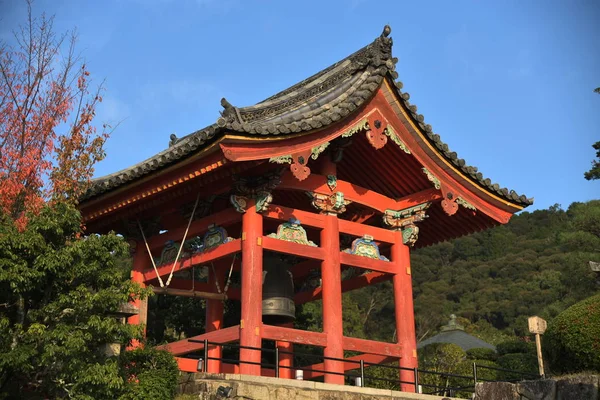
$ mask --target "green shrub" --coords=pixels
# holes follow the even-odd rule
[[[467,350],[467,358],[471,360],[485,360],[494,361],[498,358],[498,354],[493,349],[485,348],[475,348]]]
[[[148,347],[125,352],[122,356],[123,370],[126,374],[125,379],[128,382],[125,394],[120,397],[120,400],[140,400],[144,399],[155,400],[162,400],[173,399],[176,393],[178,382],[179,371],[177,363],[172,355],[168,352]]]
[[[525,373],[532,374],[536,374],[539,372],[538,368],[537,357],[535,354],[527,353],[511,353],[498,357],[497,364],[502,368]],[[509,381],[514,380],[519,380],[533,377],[529,376],[523,376],[522,374],[502,371],[498,374],[500,379]]]
[[[529,343],[521,341],[508,341],[504,342],[498,344],[496,348],[499,356],[502,356],[507,354],[520,353],[535,353],[535,343]]]
[[[600,371],[600,293],[575,304],[550,321],[547,331],[543,336],[543,351],[553,373],[571,373],[585,370]]]

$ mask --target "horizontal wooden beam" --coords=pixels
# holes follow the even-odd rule
[[[239,340],[239,325],[229,327],[195,336],[190,338],[167,344],[155,347],[158,349],[170,351],[175,356],[183,355],[189,353],[202,349],[203,349],[204,345],[203,343],[192,342],[189,340],[208,340],[209,342],[220,343],[228,343]]]
[[[337,180],[337,184],[335,191],[343,193],[345,199],[382,212],[388,209],[394,209],[397,202],[393,199],[376,192],[342,180]],[[313,173],[306,179],[299,181],[290,172],[286,172],[279,187],[280,189],[297,190],[319,193],[329,195],[333,193],[327,184],[327,177]]]
[[[341,282],[342,292],[345,292],[357,289],[365,286],[382,282],[391,279],[391,275],[379,272],[372,272],[367,274],[358,276]],[[318,300],[322,298],[322,287],[318,287],[310,291],[300,292],[295,295],[294,299],[295,305],[304,304],[308,302]]]
[[[196,291],[211,292],[217,294],[216,287],[215,285],[204,282],[193,281],[188,279],[183,279],[173,278],[169,286],[169,289],[175,289],[187,291],[195,290]],[[240,289],[229,287],[226,294],[228,299],[236,300],[240,300]],[[149,283],[158,288],[158,284],[157,280],[153,280]]]
[[[299,281],[307,277],[311,270],[320,268],[321,264],[320,260],[314,260],[306,260],[299,263],[291,267],[290,270],[293,276],[295,281]]]
[[[389,274],[393,274],[397,273],[395,264],[391,262],[365,257],[343,252],[340,252],[340,264],[376,271],[385,273]]]
[[[224,294],[212,292],[193,290],[187,290],[168,288],[153,287],[153,293],[160,295],[167,295],[184,297],[197,298],[207,299],[212,300],[219,300],[223,301],[228,298]]]
[[[340,232],[352,235],[352,236],[361,237],[365,235],[369,235],[373,237],[375,241],[383,242],[393,244],[395,236],[393,231],[386,229],[368,225],[364,225],[359,223],[341,219],[339,219],[339,228]]]
[[[325,253],[323,249],[319,247],[315,247],[291,242],[264,236],[262,238],[262,245],[265,250],[277,251],[281,253],[290,254],[302,257],[318,260],[323,260],[325,257]]]
[[[380,355],[370,354],[362,354],[356,356],[348,357],[344,363],[344,372],[360,368],[360,360],[363,360],[366,365],[378,364],[376,365],[390,363],[398,360],[397,358]],[[310,369],[324,371],[325,369],[323,362],[309,366],[297,367],[298,370],[304,370],[304,379],[313,379],[324,375],[324,372],[317,372],[309,371]]]
[[[327,333],[307,331],[290,328],[268,325],[262,325],[262,335],[263,339],[288,342],[300,344],[312,345],[322,347],[326,347]]]
[[[278,220],[286,222],[292,218],[300,220],[303,226],[308,226],[322,229],[324,226],[324,220],[323,215],[304,211],[278,205],[271,204],[262,214],[265,218]]]
[[[349,351],[355,351],[369,354],[373,354],[386,356],[400,358],[401,356],[401,345],[399,344],[389,343],[349,337],[343,337],[343,349]]]
[[[197,265],[211,262],[227,256],[241,251],[241,239],[236,239],[232,241],[218,246],[214,248],[201,253],[194,253],[191,257],[178,261],[174,269],[175,272],[191,268]],[[172,263],[170,263],[157,268],[159,276],[169,275],[172,269]],[[157,273],[152,269],[143,272],[144,283],[157,278]]]
[[[187,239],[191,238],[207,231],[209,225],[214,224],[225,227],[234,223],[241,221],[241,214],[231,207],[192,222],[188,232]],[[186,225],[173,229],[163,234],[154,236],[148,239],[148,245],[152,252],[162,249],[167,241],[172,240],[176,242],[181,242],[185,233]]]

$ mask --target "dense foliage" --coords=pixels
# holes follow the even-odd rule
[[[42,208],[41,213],[30,218],[27,228],[23,231],[18,230],[12,220],[5,218],[0,221],[0,398],[77,398],[81,399],[114,398],[167,398],[162,393],[171,393],[176,383],[171,366],[174,362],[171,355],[152,351],[112,356],[105,352],[107,345],[114,343],[126,346],[134,339],[141,339],[141,331],[138,326],[124,324],[115,315],[121,305],[136,297],[144,296],[148,293],[129,279],[130,270],[124,260],[128,255],[128,248],[123,239],[113,234],[81,237],[79,213],[71,205],[58,204]],[[158,390],[157,380],[161,382],[160,395],[149,397],[148,393]]]
[[[567,373],[587,370],[600,371],[600,293],[573,305],[551,321],[544,336],[543,346],[551,371],[558,373]]]

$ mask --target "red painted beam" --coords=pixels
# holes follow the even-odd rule
[[[391,279],[391,275],[379,272],[372,272],[367,274],[359,276],[343,281],[341,285],[343,292],[354,290],[366,286],[382,282]],[[302,304],[322,298],[322,287],[318,287],[311,291],[297,293],[294,298],[295,305]]]
[[[271,204],[262,214],[265,218],[283,221],[287,221],[292,218],[300,220],[302,225],[323,229],[324,223],[323,216],[320,214],[312,213],[278,205]]]
[[[189,372],[193,373],[198,372],[197,369],[198,360],[189,358],[175,357],[179,367],[179,370],[183,372]],[[239,374],[239,364],[222,363],[220,369],[221,373],[228,374]],[[271,377],[275,377],[275,372],[273,369],[261,368],[261,376]]]
[[[397,361],[398,358],[379,355],[369,354],[363,354],[346,358],[347,361],[344,362],[344,371],[347,371],[360,368],[359,360],[363,360],[367,367],[373,364],[380,365]],[[308,370],[310,369],[324,371],[324,363],[313,364],[313,365],[295,368],[300,370],[304,370],[304,379],[313,379],[324,375],[324,372],[313,372]]]
[[[310,272],[312,270],[318,268],[319,270],[321,266],[319,260],[306,260],[295,265],[290,268],[290,272],[291,272],[293,276],[295,281],[300,281],[306,277]]]
[[[318,260],[323,260],[325,257],[325,253],[323,249],[319,247],[315,247],[281,240],[265,236],[263,236],[262,241],[263,248],[266,250],[276,251],[281,253],[290,254],[302,257]]]
[[[379,260],[366,257],[343,252],[340,252],[340,260],[341,264],[385,273],[390,274],[396,273],[396,269],[392,263],[387,261]]]
[[[368,207],[382,212],[386,209],[395,209],[397,202],[393,199],[376,192],[342,180],[337,180],[337,186],[335,190],[344,193],[345,199]],[[288,172],[283,176],[281,184],[278,188],[292,190],[297,190],[321,193],[329,195],[332,191],[327,184],[327,178],[322,175],[312,173],[309,177],[299,182],[292,174]]]
[[[304,344],[322,347],[326,346],[327,337],[327,333],[300,330],[291,328],[268,325],[262,325],[262,335],[263,339],[289,342],[299,344]]]
[[[236,239],[232,241],[221,245],[213,249],[201,253],[197,253],[188,258],[179,261],[175,267],[173,272],[184,270],[200,264],[204,264],[241,251],[241,239]],[[173,265],[170,263],[165,265],[158,267],[158,275],[162,276],[169,275]],[[144,282],[158,278],[156,273],[153,269],[143,272]]]
[[[209,225],[214,224],[225,227],[241,220],[241,214],[237,212],[234,208],[228,208],[216,213],[192,222],[188,232],[187,239],[191,238],[207,231]],[[156,250],[161,250],[169,239],[179,243],[183,238],[187,225],[187,224],[179,228],[170,230],[166,233],[148,238],[148,244],[152,252]]]
[[[340,232],[352,235],[357,237],[361,237],[365,235],[369,235],[373,237],[375,241],[378,241],[388,243],[394,243],[394,236],[393,231],[373,226],[360,224],[360,223],[340,219],[339,222]]]
[[[215,285],[203,282],[194,281],[187,279],[183,279],[173,278],[170,283],[169,288],[174,289],[196,291],[200,291],[218,293]],[[229,287],[226,294],[228,299],[236,300],[240,299],[240,288],[233,288]],[[153,287],[158,287],[158,283],[156,279],[155,279],[150,282],[146,283],[155,286]],[[225,287],[221,285],[220,287],[222,291]]]
[[[183,355],[192,352],[203,349],[204,343],[190,342],[190,340],[208,340],[209,342],[222,343],[228,343],[239,340],[239,325],[230,327],[199,335],[186,339],[156,347],[157,349],[170,351],[175,356]]]
[[[402,355],[402,346],[399,344],[381,342],[357,338],[343,337],[343,349],[349,351],[355,351],[365,353],[400,358]]]

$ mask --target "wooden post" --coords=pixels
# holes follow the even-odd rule
[[[545,374],[543,360],[541,346],[541,337],[539,333],[535,333],[535,337],[537,354],[539,370],[539,375],[543,377]]]
[[[206,299],[206,312],[205,331],[206,333],[218,330],[222,328],[223,321],[224,307],[223,300]],[[214,270],[209,268],[208,284],[216,289],[217,282],[222,291],[224,287],[224,271],[221,269]],[[216,373],[221,373],[221,360],[205,360],[206,369],[205,372]],[[207,354],[209,358],[222,358],[222,346],[209,346]]]
[[[332,357],[342,359],[344,355],[343,346],[342,306],[341,285],[340,249],[339,238],[339,223],[336,215],[324,215],[324,228],[321,233],[321,246],[324,250],[326,254],[325,260],[322,261],[321,272],[323,295],[322,305],[323,307],[323,329],[327,336],[327,344],[324,350],[325,357]],[[326,371],[340,373],[344,373],[344,366],[342,361],[326,360],[325,358],[324,365]],[[325,383],[344,384],[344,375],[325,374]]]
[[[535,334],[536,345],[539,371],[540,376],[544,377],[545,375],[541,346],[541,339],[540,335],[546,331],[547,327],[547,322],[543,319],[537,316],[533,316],[528,318],[528,324],[530,332]]]
[[[263,222],[262,215],[256,212],[256,205],[254,200],[249,200],[249,204],[242,218],[242,256],[241,279],[241,310],[240,333],[240,345],[260,348],[262,343],[261,329],[262,325],[262,269],[263,257],[262,244]],[[240,349],[240,360],[256,363],[261,363],[261,352],[249,349]],[[240,373],[250,375],[261,375],[261,366],[240,362]]]
[[[131,275],[132,282],[137,282],[143,287],[147,286],[144,283],[143,272],[147,265],[151,262],[143,244],[135,241],[130,241],[130,247],[133,254],[133,263]],[[128,318],[126,323],[134,325],[141,324],[143,325],[143,332],[144,338],[146,333],[147,315],[147,300],[141,300],[137,299],[131,303],[134,307],[138,309],[139,313]],[[128,349],[134,349],[141,346],[141,343],[137,340],[133,340]]]
[[[414,370],[418,365],[416,346],[413,300],[412,289],[410,257],[410,251],[408,246],[404,244],[401,230],[395,230],[395,242],[391,248],[391,255],[396,271],[393,280],[397,342],[401,346],[401,357],[399,362],[399,366],[406,369],[400,370],[400,380],[403,382],[414,382]],[[401,390],[407,392],[416,392],[417,388],[414,387],[414,383],[401,383]]]
[[[285,379],[293,379],[294,375],[294,371],[290,368],[293,367],[293,354],[288,354],[284,352],[293,352],[293,343],[284,341],[276,341],[276,347],[278,347],[280,351],[279,356],[279,367],[280,365],[279,374],[280,378]],[[289,323],[281,326],[288,328],[293,328],[293,323]]]

